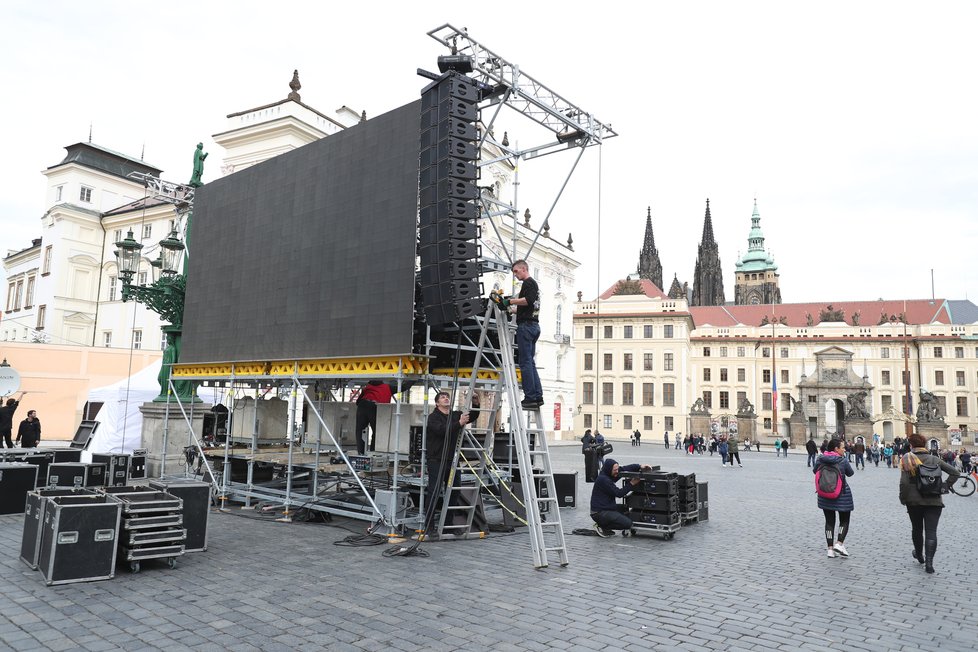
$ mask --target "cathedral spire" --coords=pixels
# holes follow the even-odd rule
[[[722,271],[717,244],[715,240],[709,203],[707,198],[702,240],[699,245],[694,274],[691,306],[717,306],[725,304]]]
[[[657,288],[662,289],[662,268],[658,253],[655,244],[651,219],[651,210],[648,206],[644,241],[640,256],[638,273],[640,278],[650,280]]]
[[[715,245],[714,235],[711,215],[710,210],[709,200],[707,197],[706,202],[706,207],[704,221],[702,240],[702,243],[710,243]]]
[[[765,250],[765,238],[760,226],[760,217],[755,196],[748,242],[748,250],[735,264],[735,305],[762,304],[778,304],[782,302],[780,293],[778,268],[773,259]]]

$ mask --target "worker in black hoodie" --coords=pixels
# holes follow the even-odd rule
[[[595,528],[599,536],[605,537],[613,535],[615,530],[622,530],[623,537],[634,534],[632,520],[623,511],[623,505],[618,503],[618,499],[627,496],[640,481],[635,477],[623,486],[618,486],[619,471],[651,471],[650,465],[631,464],[621,467],[616,461],[607,457],[593,486],[590,504],[590,516],[595,522]]]

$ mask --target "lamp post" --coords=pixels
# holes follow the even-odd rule
[[[187,267],[186,245],[179,238],[175,227],[167,237],[159,242],[160,250],[158,258],[150,264],[160,271],[160,277],[149,285],[136,284],[132,282],[139,270],[142,244],[134,240],[131,228],[123,240],[116,243],[116,257],[122,282],[122,300],[141,302],[168,324],[162,328],[167,341],[158,378],[162,390],[153,402],[164,402],[168,400],[171,368],[179,361],[180,354]],[[202,145],[198,144],[194,159],[194,172],[190,182],[185,186],[175,186],[182,196],[192,196],[192,190],[200,187],[204,160],[208,154],[202,152]],[[173,382],[175,397],[181,402],[202,402],[196,396],[194,382],[181,380]],[[187,214],[186,239],[190,238],[192,203]],[[182,272],[180,264],[182,258]]]

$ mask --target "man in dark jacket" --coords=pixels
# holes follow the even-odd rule
[[[472,408],[469,412],[451,411],[451,394],[446,391],[439,391],[435,397],[436,409],[429,414],[426,425],[425,438],[427,479],[426,500],[425,505],[427,514],[433,514],[433,505],[440,493],[440,489],[445,486],[452,466],[459,436],[464,427],[478,418],[479,398],[477,393],[472,396]]]
[[[806,450],[808,455],[807,466],[811,467],[814,465],[819,449],[818,445],[814,441],[813,437],[810,437],[806,444]]]
[[[19,404],[19,399],[9,398],[0,410],[0,440],[0,449],[5,443],[8,448],[15,448],[12,439],[13,416]],[[23,392],[20,393],[22,399]]]
[[[22,448],[35,448],[40,440],[41,436],[41,426],[39,421],[36,417],[36,410],[30,410],[27,414],[27,418],[20,423],[17,436],[16,441],[21,442]]]
[[[623,486],[618,486],[619,471],[629,471],[652,470],[649,465],[630,464],[622,467],[613,459],[606,458],[592,490],[590,505],[590,516],[595,522],[595,528],[599,536],[606,537],[614,534],[614,530],[621,529],[624,537],[633,534],[632,527],[633,523],[631,519],[623,513],[623,505],[618,503],[618,499],[627,496],[640,481],[636,477]]]

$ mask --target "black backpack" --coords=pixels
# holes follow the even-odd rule
[[[943,477],[939,464],[934,466],[927,466],[922,461],[921,465],[917,467],[917,488],[921,496],[940,496],[942,492]]]

